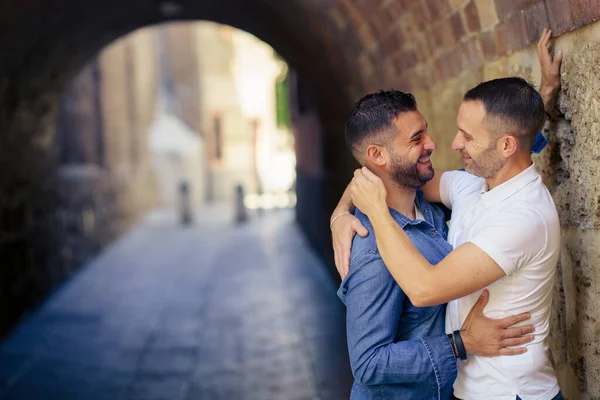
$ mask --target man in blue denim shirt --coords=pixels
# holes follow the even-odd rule
[[[457,374],[457,349],[444,332],[445,305],[419,308],[414,306],[389,273],[378,251],[374,233],[367,217],[356,209],[355,214],[370,234],[365,237],[355,236],[352,248],[350,273],[343,281],[338,294],[347,307],[347,331],[350,360],[355,380],[350,399],[401,399],[406,400],[451,399],[452,386]],[[434,176],[429,158],[436,145],[427,133],[427,124],[418,110],[413,96],[399,91],[382,91],[365,97],[356,104],[346,128],[347,142],[357,160],[380,176],[388,191],[388,205],[395,220],[409,236],[416,247],[430,263],[437,264],[453,249],[446,241],[448,231],[443,212],[439,208],[424,201],[419,188]],[[464,332],[465,346],[471,354],[484,349],[486,354],[519,354],[519,350],[504,347],[524,344],[530,340],[524,328],[506,328],[527,318],[526,314],[497,321],[484,318],[482,312],[486,302],[485,293],[468,316],[463,327],[468,326],[469,330]],[[506,335],[500,340],[497,334],[500,330]]]

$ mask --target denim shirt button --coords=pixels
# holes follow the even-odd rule
[[[436,232],[435,231],[431,231],[430,235],[433,237],[435,236]]]
[[[423,214],[427,214],[427,210],[423,210]]]

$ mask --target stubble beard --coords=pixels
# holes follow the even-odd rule
[[[434,174],[433,167],[430,165],[426,172],[420,172],[417,163],[412,163],[404,161],[398,155],[392,154],[392,164],[390,170],[390,176],[395,183],[401,186],[416,189],[420,188],[427,182],[433,178]]]
[[[473,157],[472,160],[471,165],[465,167],[467,172],[485,179],[493,178],[502,168],[505,165],[506,161],[498,157],[495,153],[496,149],[492,147],[489,147],[480,154],[476,161]]]

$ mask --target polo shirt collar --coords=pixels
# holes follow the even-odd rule
[[[492,189],[493,190],[488,190],[487,182],[484,181],[481,191],[481,198],[483,201],[486,208],[488,208],[503,201],[539,177],[539,175],[535,168],[535,166],[532,162],[532,165],[514,177]]]

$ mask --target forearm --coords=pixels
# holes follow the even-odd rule
[[[338,215],[345,212],[353,212],[355,207],[352,200],[350,189],[350,185],[348,185],[345,190],[338,204],[333,212],[331,216],[330,221]]]
[[[435,385],[440,384],[443,388],[451,385],[456,377],[457,370],[454,352],[446,335],[403,341],[389,344],[359,355],[355,358],[351,356],[353,374],[359,383],[366,385],[431,382]]]
[[[420,302],[428,297],[428,291],[434,287],[431,282],[432,268],[431,264],[424,258],[414,246],[411,240],[386,209],[385,212],[370,217],[374,230],[378,248],[384,262],[387,268],[395,280],[411,300],[414,305],[419,306]]]
[[[553,86],[542,83],[539,93],[542,98],[544,105],[545,110],[549,115],[553,115],[556,111],[556,103],[557,97],[560,87],[561,86]]]

